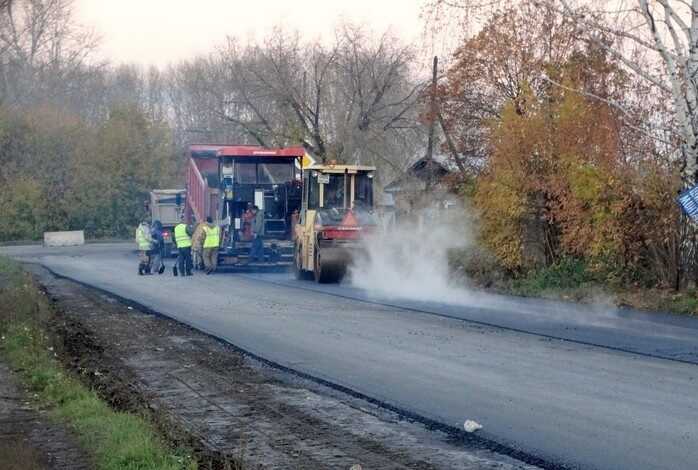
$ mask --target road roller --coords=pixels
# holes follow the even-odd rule
[[[343,279],[351,262],[360,251],[362,238],[376,226],[376,221],[373,211],[373,181],[376,168],[371,166],[327,164],[319,165],[315,164],[303,170],[303,191],[301,207],[294,230],[294,250],[295,254],[294,271],[298,279],[314,280],[319,283],[337,283]]]

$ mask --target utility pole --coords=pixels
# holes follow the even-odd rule
[[[437,83],[438,61],[438,56],[434,56],[433,61],[433,65],[430,102],[430,120],[428,136],[428,140],[426,156],[427,164],[430,164],[433,157],[433,151],[435,127],[437,116],[436,99]]]

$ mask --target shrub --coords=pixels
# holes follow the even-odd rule
[[[474,285],[487,288],[496,287],[500,286],[508,277],[508,273],[496,256],[486,249],[479,246],[473,246],[465,248],[451,250],[449,253],[449,267],[454,276]]]
[[[546,291],[555,290],[575,289],[593,283],[596,279],[595,274],[589,270],[586,262],[579,258],[564,258],[552,265],[538,270],[529,272],[526,276],[515,280],[513,288],[515,293],[529,296],[538,295]]]

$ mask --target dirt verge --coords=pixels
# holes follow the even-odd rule
[[[148,414],[171,441],[185,444],[196,451],[203,468],[278,468],[293,469],[350,468],[355,465],[373,469],[433,469],[437,468],[494,469],[534,468],[485,449],[465,448],[442,434],[428,431],[421,425],[401,420],[399,416],[367,403],[285,375],[257,363],[217,340],[164,317],[146,314],[97,291],[53,276],[42,268],[32,267],[34,273],[52,300],[57,314],[52,326],[62,340],[56,346],[63,361],[99,392],[101,396],[117,408]]]
[[[28,392],[23,390],[12,371],[4,364],[0,362],[0,468],[7,470],[41,470],[45,469],[66,470],[86,470],[92,467],[90,460],[78,444],[76,439],[65,426],[50,419],[31,399]]]

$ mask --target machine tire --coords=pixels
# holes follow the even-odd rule
[[[339,267],[325,266],[323,268],[323,264],[320,247],[316,247],[315,254],[314,270],[313,271],[315,281],[320,284],[335,283],[339,283],[344,276],[344,270],[337,268]]]
[[[294,256],[293,269],[294,275],[297,280],[312,280],[312,274],[306,270],[303,269],[301,259],[302,247],[297,241],[294,245]]]
[[[301,246],[296,242],[294,245],[294,254],[293,269],[294,277],[298,280],[304,280],[304,271],[301,266],[300,261],[300,256]]]

